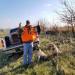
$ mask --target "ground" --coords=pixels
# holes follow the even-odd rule
[[[75,49],[75,39],[71,37],[72,41],[73,42],[65,40],[64,42],[59,40],[57,36],[56,35],[52,35],[48,37],[50,38],[46,38],[45,35],[41,35],[40,38],[41,36],[40,41],[41,39],[40,44],[41,51],[42,50],[46,53],[50,52],[49,51],[49,48],[47,48],[48,43],[52,43],[56,44],[59,49],[63,52],[64,52],[64,54],[61,55],[55,58],[50,58],[50,59],[49,61],[45,61],[37,62],[36,61],[35,55],[33,55],[33,59],[34,63],[33,65],[29,65],[28,68],[25,68],[23,65],[23,55],[19,55],[17,54],[12,57],[9,57],[9,53],[8,55],[4,53],[0,52],[0,75],[75,75],[75,55],[74,53],[70,53],[70,52],[69,53],[65,53],[65,52],[66,51],[74,51]]]

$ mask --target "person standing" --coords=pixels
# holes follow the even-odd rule
[[[41,29],[39,23],[39,21],[37,27],[36,25],[37,37],[37,42],[39,43],[40,40],[39,39],[41,31]]]
[[[18,29],[18,33],[20,41],[21,44],[22,42],[21,35],[23,31],[21,27],[21,23],[20,21]]]
[[[38,21],[38,25],[36,27],[38,34],[39,36],[41,32],[41,29]]]
[[[33,45],[33,41],[34,41],[36,37],[34,32],[36,32],[31,29],[33,29],[31,25],[30,26],[30,21],[28,19],[26,22],[26,25],[25,25],[21,36],[23,44],[23,51],[24,49],[23,53],[24,65],[28,65],[32,63],[32,57]]]

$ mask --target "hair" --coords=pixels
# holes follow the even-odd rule
[[[26,22],[26,25],[30,24],[30,21],[28,19]]]

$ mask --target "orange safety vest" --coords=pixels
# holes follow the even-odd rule
[[[25,26],[22,33],[21,38],[22,38],[22,42],[31,42],[36,40],[36,35],[37,33],[35,28],[30,26]]]

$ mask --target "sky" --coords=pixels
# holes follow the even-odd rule
[[[51,23],[58,23],[59,22],[58,17],[58,15],[54,12],[60,10],[61,10],[61,8],[60,1],[58,0],[0,0],[0,28],[13,28],[18,27],[18,25],[21,21],[23,26],[24,24],[25,26],[25,21],[28,20],[30,20],[31,24],[35,24],[38,20],[46,18],[45,19],[47,20]]]

